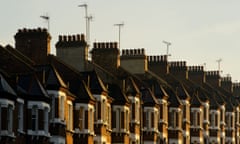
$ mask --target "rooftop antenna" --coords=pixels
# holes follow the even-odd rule
[[[87,16],[87,23],[88,27],[87,25],[88,30],[87,28],[87,34],[86,39],[87,37],[87,43],[90,44],[90,23],[93,19],[93,17],[94,16],[91,15]]]
[[[123,21],[122,23],[114,24],[115,27],[116,25],[119,29],[119,34],[118,32],[119,36],[119,50],[121,48],[120,45],[121,33],[121,29],[124,25]]]
[[[218,71],[221,72],[222,72],[220,67],[222,60],[221,58],[215,61],[218,63]]]
[[[171,43],[167,41],[163,41],[164,44],[166,44],[167,48],[166,56],[169,57],[167,56],[171,56],[171,54],[169,54],[169,47],[171,44]]]
[[[86,3],[84,4],[78,5],[78,7],[83,7],[85,10],[86,26],[86,35],[85,33],[87,39],[88,37],[88,8],[87,10],[88,5]],[[87,41],[88,43],[88,38]]]
[[[47,14],[45,15],[41,15],[40,18],[45,19],[43,20],[47,21],[48,26],[49,27],[47,28],[49,33],[50,29],[50,18]]]

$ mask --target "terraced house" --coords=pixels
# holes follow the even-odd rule
[[[167,144],[226,144],[238,144],[240,140],[240,84],[231,82],[231,76],[221,77],[219,71],[205,71],[203,66],[188,66],[186,61],[168,61],[167,55],[147,55],[144,48],[130,49],[122,49],[121,55],[117,42],[94,42],[92,48],[88,45],[83,34],[75,35],[60,35],[56,46],[56,56],[50,54],[50,43],[51,37],[47,30],[40,28],[36,29],[20,29],[15,36],[16,43],[15,48],[9,45],[0,47],[0,144],[20,144],[24,143],[45,144],[84,144],[88,143],[101,144]]]

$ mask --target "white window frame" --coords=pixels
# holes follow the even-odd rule
[[[71,131],[73,130],[73,106],[71,101],[67,101],[68,107],[68,120],[67,129]]]
[[[13,129],[13,106],[12,105],[8,105],[7,112],[7,120],[8,124],[7,125],[8,132],[11,133]]]
[[[47,134],[49,130],[49,108],[45,107],[44,110],[44,130]]]
[[[23,121],[24,117],[23,118],[24,113],[23,115],[24,111],[24,101],[17,100],[18,108],[18,130],[19,132],[23,132],[23,125],[24,125]]]
[[[34,130],[32,126],[32,131],[38,131],[38,106],[36,105],[35,104],[32,108],[31,113],[32,111],[31,115],[31,119],[32,125],[33,127],[33,121],[35,121],[35,125],[34,128],[35,128]],[[35,118],[33,117],[35,114]]]
[[[59,99],[59,118],[63,121],[65,121],[65,115],[64,117],[65,111],[65,96],[60,96]]]

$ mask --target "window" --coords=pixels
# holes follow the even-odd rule
[[[125,122],[126,126],[125,127],[127,132],[129,129],[129,111],[127,110],[125,114],[126,114],[126,121]]]
[[[73,109],[72,104],[68,103],[68,121],[67,128],[68,130],[72,130],[72,121],[73,113],[72,115],[73,111],[72,113]]]
[[[91,133],[93,130],[93,124],[94,126],[93,121],[93,109],[90,109],[89,114],[89,129]]]
[[[64,112],[65,104],[65,100],[64,96],[61,96],[60,99],[60,108],[59,106],[60,112],[60,119],[63,120],[64,120]]]
[[[8,106],[7,119],[7,127],[9,132],[12,132],[13,118],[13,106],[11,105]]]
[[[49,109],[47,108],[45,108],[44,111],[44,130],[47,134],[48,132],[48,128],[49,130],[48,125],[48,120],[49,114],[48,113]]]
[[[136,101],[135,106],[136,104],[135,108],[135,112],[136,116],[135,118],[138,123],[140,119],[140,114],[139,116],[140,110],[140,106],[138,101]]]
[[[103,122],[106,122],[107,120],[107,116],[106,105],[106,101],[104,98],[102,102],[102,108],[101,106],[102,111],[102,115],[101,120],[102,118]]]
[[[55,108],[56,106],[54,105],[56,104],[55,100],[56,102],[55,97],[54,95],[50,95],[51,97],[51,119],[54,119],[55,117]]]
[[[94,121],[97,121],[98,119],[98,112],[99,114],[98,109],[98,102],[95,103],[95,108]]]
[[[18,129],[19,131],[23,131],[23,105],[24,107],[23,103],[19,102],[18,103]]]
[[[155,111],[154,120],[154,128],[158,129],[156,128],[159,128],[156,126],[158,126],[157,122],[158,124],[158,113],[159,112]]]
[[[38,110],[37,106],[33,106],[32,111],[31,120],[32,118],[32,130],[34,131],[38,130]]]
[[[2,125],[1,127],[2,123],[2,111],[1,102],[0,104],[0,130],[2,130]]]
[[[79,127],[80,131],[84,129],[84,108],[82,107],[80,107],[79,114]]]
[[[147,129],[149,128],[150,118],[148,109],[145,113],[145,120],[146,118],[145,125]]]
[[[109,104],[107,107],[107,112],[108,114],[107,119],[108,125],[108,129],[111,129],[111,108]]]

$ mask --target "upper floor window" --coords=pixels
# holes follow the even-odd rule
[[[202,123],[202,120],[201,111],[197,110],[192,110],[191,113],[191,125],[194,126],[200,127]]]
[[[12,132],[13,122],[13,107],[14,106],[10,105],[8,107],[7,117],[7,121],[8,131],[11,132]]]
[[[24,104],[22,102],[18,102],[18,129],[19,131],[23,131],[23,114]]]
[[[65,106],[65,97],[64,96],[60,96],[60,103],[59,107],[60,115],[59,115],[61,120],[64,120],[64,116]]]
[[[80,131],[84,129],[84,108],[82,107],[80,107],[79,112],[79,127]]]
[[[210,122],[212,127],[218,127],[219,126],[219,122],[220,120],[217,112],[212,112],[210,118]]]
[[[143,123],[145,128],[148,129],[156,128],[157,127],[158,115],[157,111],[149,110],[150,109],[144,111],[144,119],[143,117],[144,121]]]
[[[107,124],[108,122],[107,128],[110,129],[111,129],[111,106],[109,104],[107,107]]]
[[[94,109],[90,108],[89,113],[89,128],[90,132],[93,132],[94,130],[93,125],[94,127],[93,118],[93,110]]]
[[[68,130],[72,130],[73,120],[73,110],[72,103],[69,102],[68,105],[68,119],[67,128]]]
[[[172,128],[176,128],[181,127],[181,120],[182,116],[181,118],[181,112],[180,112],[176,110],[172,110],[170,113],[170,125]]]
[[[48,122],[49,116],[49,108],[44,108],[44,130],[47,134],[48,132],[49,126],[48,128],[49,124]]]
[[[32,125],[32,130],[34,131],[38,130],[38,107],[37,106],[33,106],[32,111],[31,117]]]

